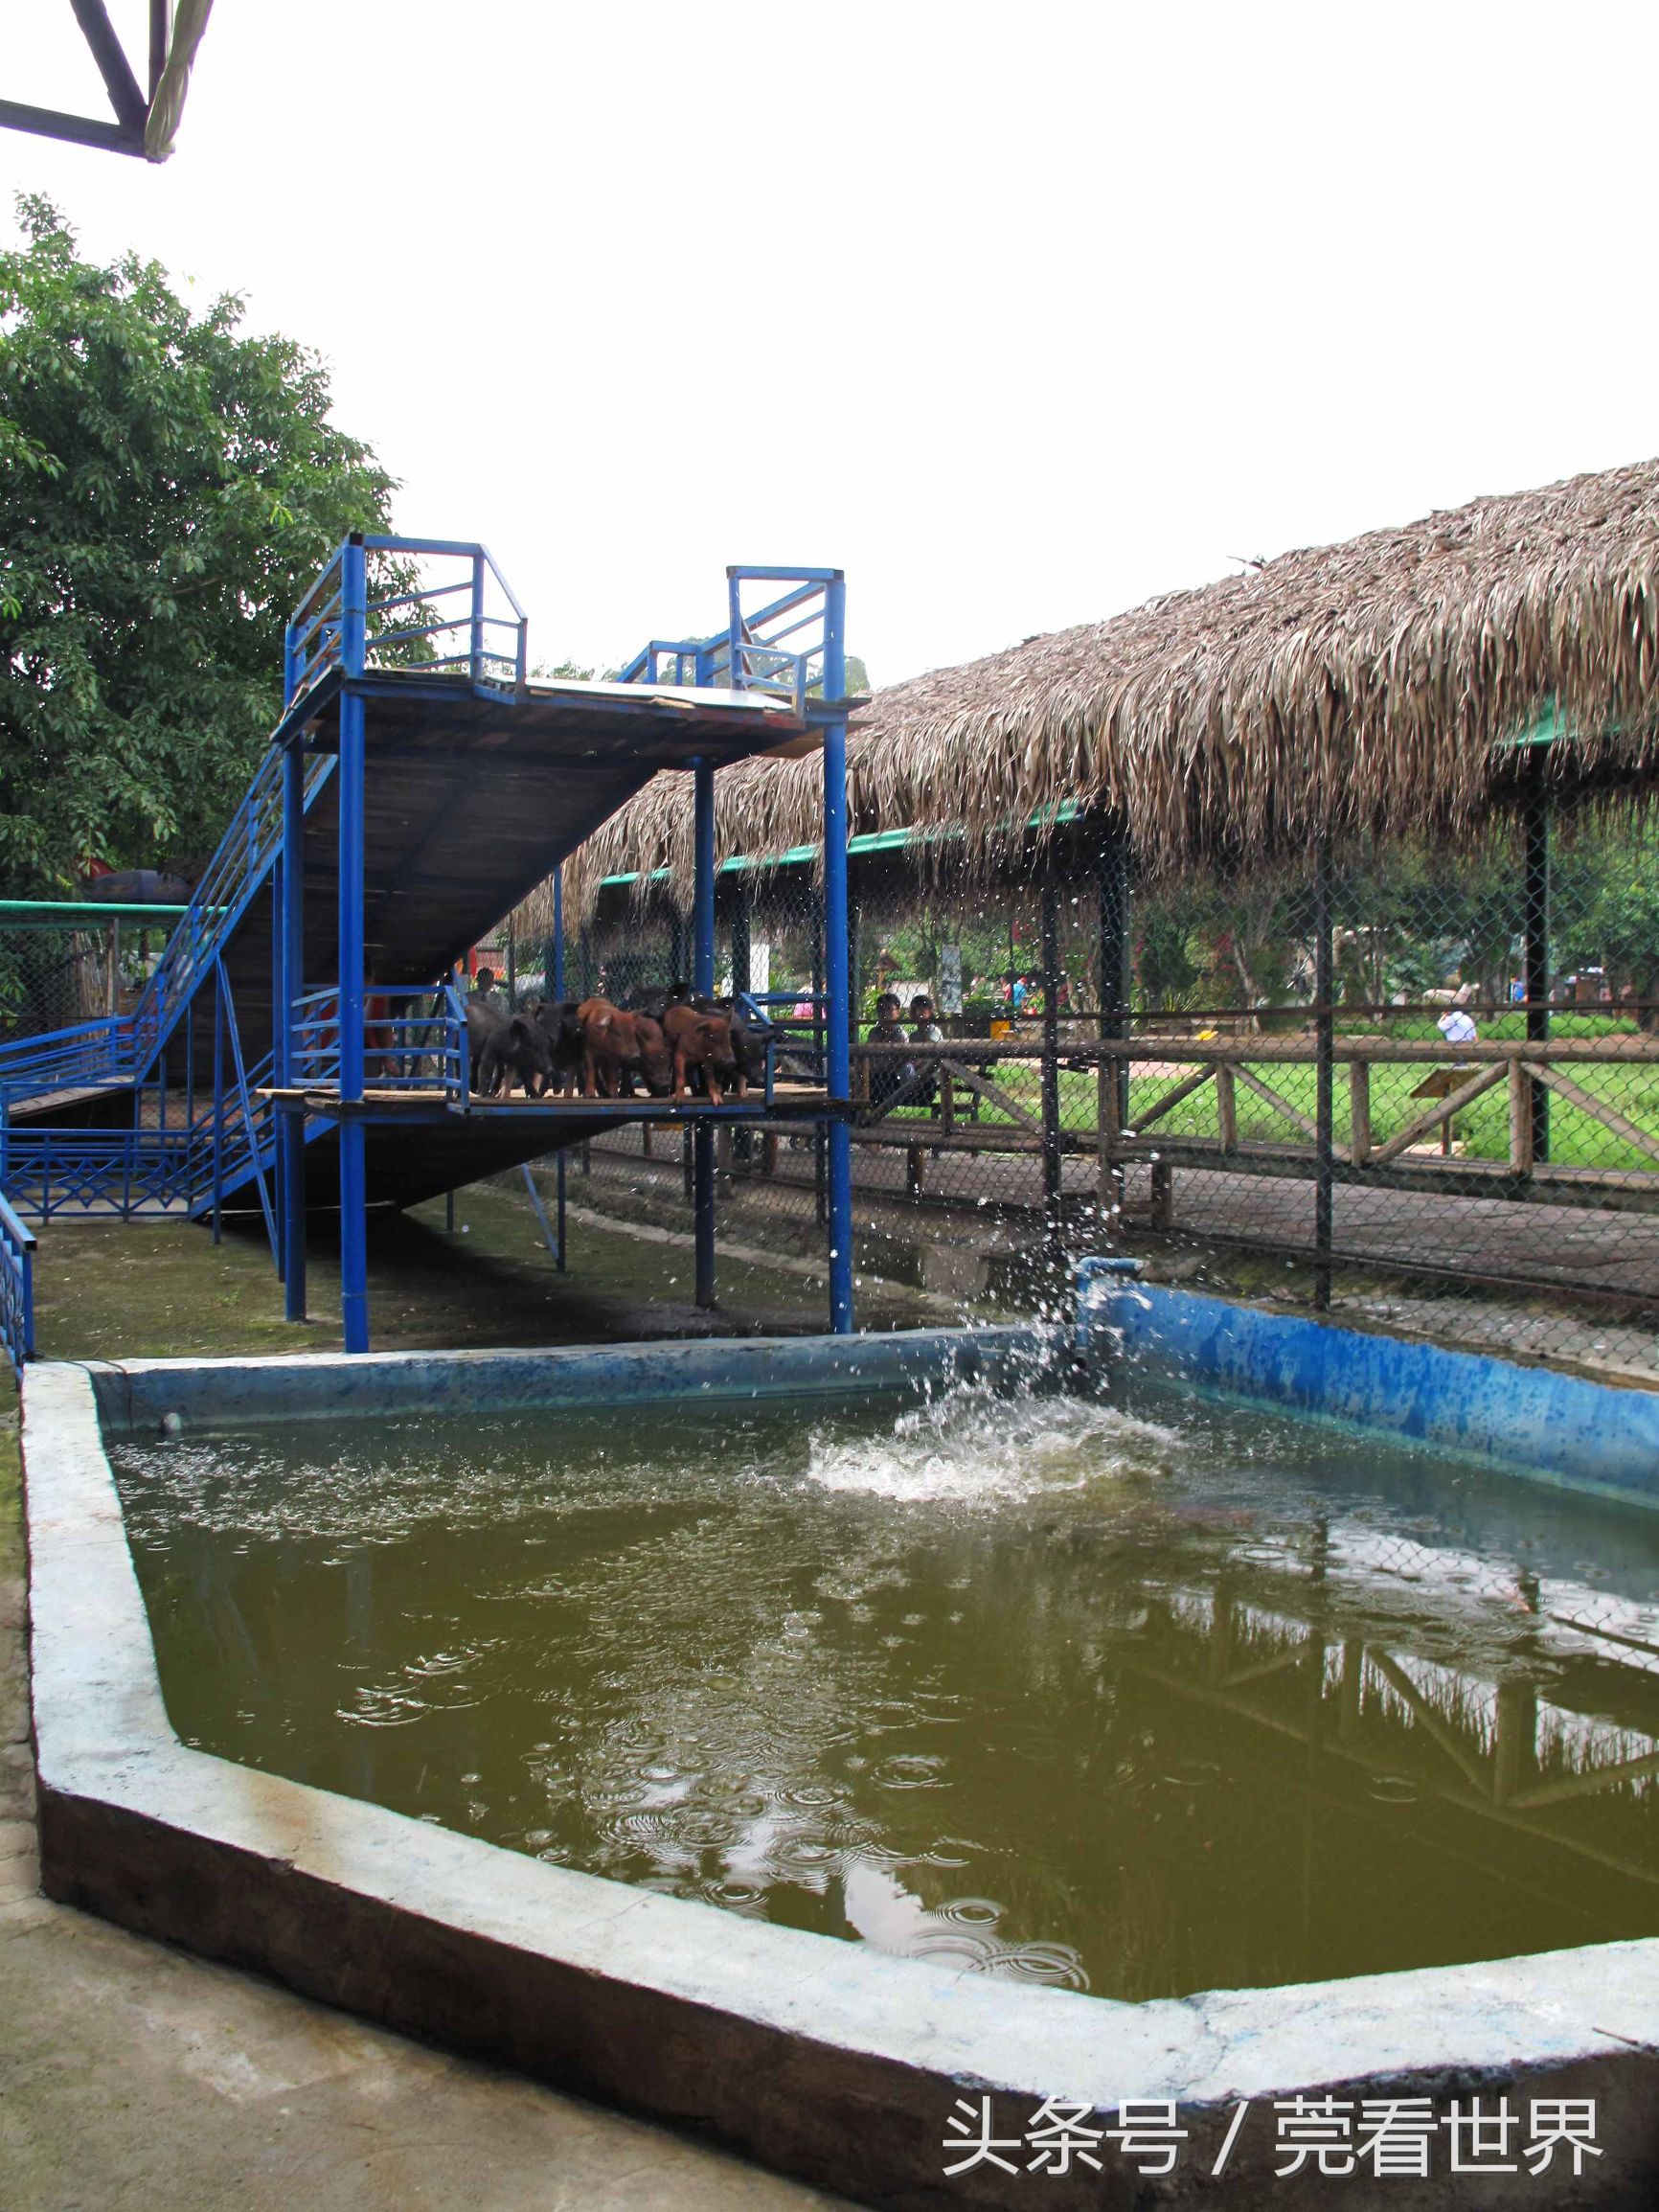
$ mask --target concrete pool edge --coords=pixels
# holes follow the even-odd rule
[[[1659,2007],[1659,1941],[1618,1944],[1489,1964],[1132,2005],[987,1980],[584,1876],[184,1747],[170,1730],[88,1370],[42,1366],[26,1377],[24,1423],[43,1881],[49,1894],[406,2031],[709,2132],[780,2169],[872,2202],[902,2207],[1018,2201],[1017,2182],[990,2166],[945,2182],[942,2135],[955,2097],[999,2091],[1001,2118],[1020,2124],[1049,2095],[1107,2109],[1128,2096],[1176,2100],[1193,2139],[1165,2197],[1205,2180],[1235,2098],[1363,2085],[1367,2094],[1432,2095],[1508,2087],[1602,2097],[1609,2119],[1598,2178],[1640,2185],[1659,2072],[1650,2041]],[[204,1389],[263,1391],[273,1370],[364,1369],[363,1360],[145,1362],[99,1371],[105,1398],[149,1377],[176,1396],[187,1367]],[[1042,2177],[1042,2196],[1057,2205],[1126,2201],[1134,2173],[1125,2168],[1123,2200],[1098,2176]],[[924,1363],[923,1334],[856,1342],[861,1370]],[[1241,2143],[1229,2168],[1241,2195],[1271,2186],[1272,2143]],[[733,1375],[748,1351],[757,1378],[796,1339],[701,1346]],[[541,1364],[594,1357],[556,1354],[493,1356]],[[403,1355],[405,1387],[435,1356]],[[1523,2171],[1511,2201],[1541,2201]],[[1381,2192],[1391,2205],[1417,2201],[1398,2183]]]

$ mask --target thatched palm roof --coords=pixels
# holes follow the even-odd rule
[[[969,858],[987,862],[1039,811],[1068,801],[1122,813],[1143,863],[1155,867],[1295,852],[1319,834],[1458,832],[1513,794],[1521,759],[1537,761],[1560,786],[1641,782],[1659,768],[1659,462],[1648,462],[1469,505],[1333,546],[1294,551],[1240,575],[880,691],[854,723],[850,742],[851,816],[855,832],[907,827],[960,832]],[[689,884],[690,779],[659,777],[574,855],[564,878],[573,919],[589,910],[604,875],[665,868]],[[717,779],[717,839],[721,855],[774,855],[817,837],[822,792],[818,761],[749,762]],[[1557,741],[1522,750],[1512,740],[1542,725]]]

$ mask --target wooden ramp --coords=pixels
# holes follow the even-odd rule
[[[355,681],[365,703],[365,967],[375,985],[411,987],[441,978],[630,796],[661,770],[688,769],[700,757],[718,766],[760,753],[797,750],[813,733],[791,708],[767,695],[638,684],[531,683],[516,692],[476,686],[466,677],[387,671]],[[305,885],[306,983],[313,992],[337,980],[339,818],[335,778],[327,779],[307,816]],[[267,878],[244,912],[223,951],[243,1061],[251,1070],[272,1043],[271,887]],[[307,743],[326,755],[337,741],[337,685],[330,678],[305,699]],[[213,1021],[209,1011],[193,1024],[197,1083],[212,1083]]]

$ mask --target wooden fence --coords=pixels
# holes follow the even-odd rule
[[[912,1196],[922,1195],[935,1162],[957,1154],[1034,1154],[1043,1159],[1045,1195],[1058,1206],[1066,1158],[1093,1157],[1103,1204],[1118,1201],[1128,1168],[1150,1166],[1150,1221],[1168,1227],[1172,1218],[1175,1173],[1183,1168],[1513,1200],[1659,1214],[1659,1040],[1640,1037],[1450,1043],[1376,1036],[1199,1038],[1147,1034],[1130,1039],[1072,1035],[1044,1039],[960,1040],[931,1046],[859,1044],[854,1056],[855,1144],[906,1150]],[[1483,1114],[1484,1156],[1458,1138],[1459,1122],[1494,1094],[1503,1101],[1502,1139],[1495,1151]],[[1321,1055],[1329,1071],[1321,1113]]]

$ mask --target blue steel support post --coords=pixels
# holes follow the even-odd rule
[[[283,1045],[283,1011],[287,995],[285,985],[285,944],[283,920],[285,905],[284,879],[286,869],[285,846],[280,846],[271,873],[272,1034],[271,1083],[275,1086],[284,1083]],[[281,1131],[284,1116],[274,1101],[271,1108],[275,1134],[272,1166],[272,1193],[275,1208],[274,1254],[279,1281],[285,1283],[286,1253],[284,1191],[287,1154]]]
[[[367,1281],[365,1134],[360,1110],[364,1085],[364,917],[365,704],[352,685],[363,673],[366,644],[366,559],[359,539],[343,547],[341,663],[345,685],[340,699],[338,787],[338,927],[339,1152],[342,1316],[345,1352],[355,1355],[369,1350]]]
[[[1329,1311],[1331,1297],[1334,1170],[1334,966],[1331,860],[1329,840],[1321,836],[1314,855],[1315,1020],[1316,1058],[1313,1306],[1319,1311]]]
[[[565,946],[561,866],[556,866],[553,877],[553,924],[551,994],[557,1004],[565,997]],[[556,1265],[557,1272],[566,1272],[566,1148],[561,1147],[557,1155],[557,1244]]]
[[[212,1141],[212,1241],[216,1245],[222,1241],[223,1148],[225,1106],[224,1081],[224,985],[222,964],[216,959],[214,966],[213,1132]]]
[[[715,981],[715,804],[713,765],[700,758],[693,763],[693,992],[712,996]],[[715,1142],[713,1125],[700,1115],[693,1126],[693,1217],[696,1304],[711,1309],[716,1301]]]
[[[278,1087],[293,1088],[297,1072],[294,1029],[294,1003],[304,996],[304,914],[305,763],[301,741],[295,737],[284,757],[284,797],[281,927],[283,994],[274,1027]],[[290,1323],[304,1322],[307,1310],[307,1172],[304,1111],[284,1107],[278,1115],[282,1162],[283,1248],[285,1317]]]
[[[1524,863],[1523,952],[1526,1036],[1529,1041],[1545,1042],[1550,1038],[1550,799],[1539,763],[1535,763],[1523,801]],[[1546,1164],[1550,1158],[1550,1089],[1535,1079],[1531,1084],[1532,1160]]]
[[[849,966],[848,831],[845,717],[841,716],[824,725],[824,783],[826,1081],[831,1103],[850,1100],[852,1011]],[[830,1307],[831,1331],[850,1334],[853,1328],[853,1288],[851,1130],[843,1110],[829,1121],[826,1131]],[[844,579],[837,573],[826,585],[823,695],[832,705],[846,697]]]

